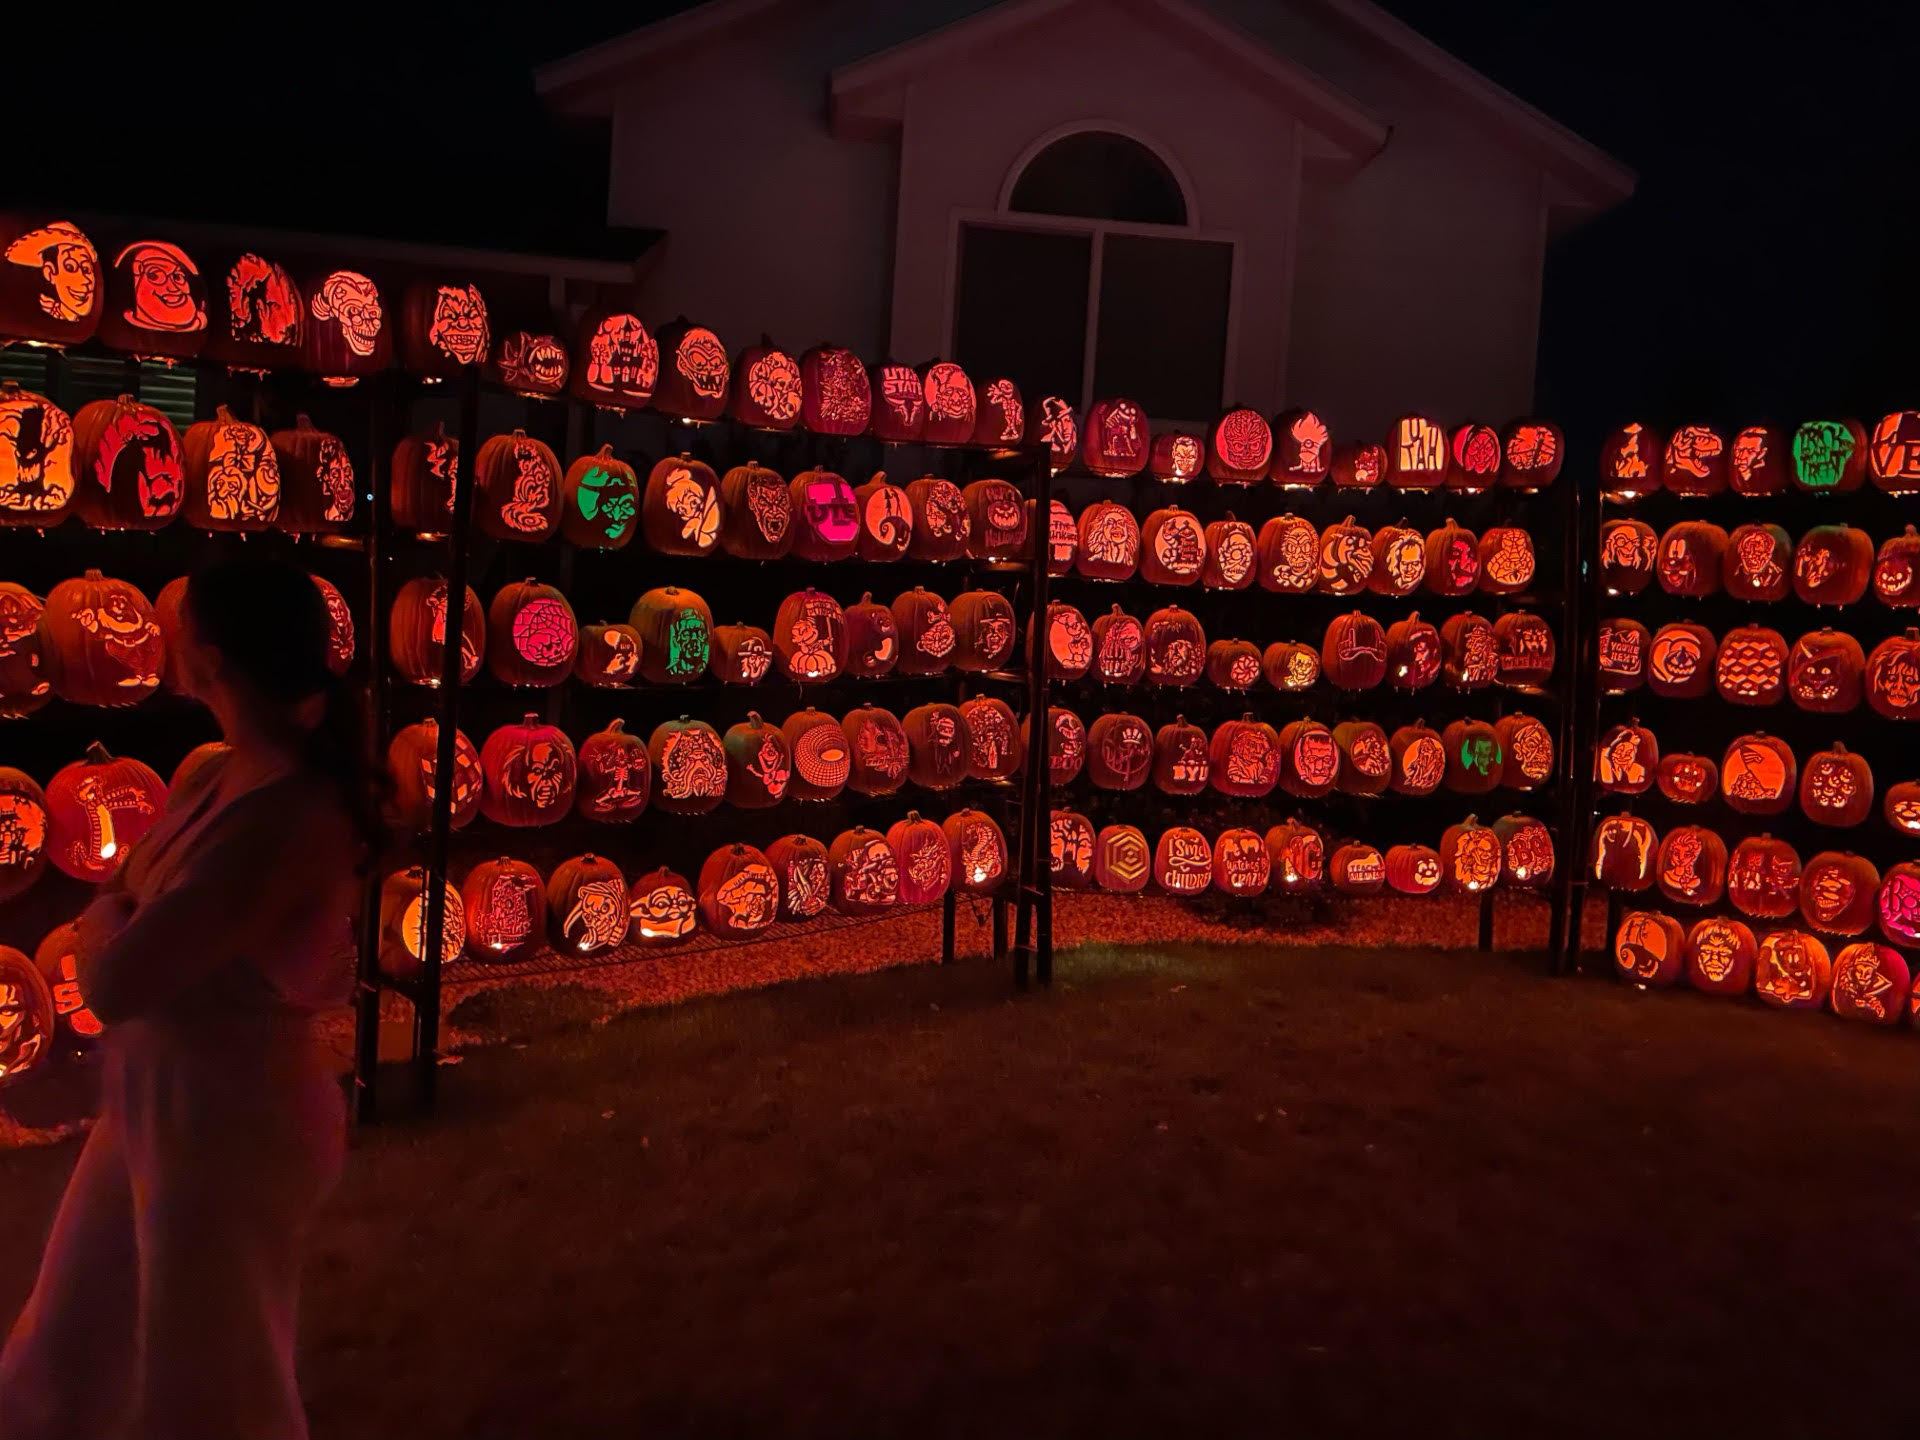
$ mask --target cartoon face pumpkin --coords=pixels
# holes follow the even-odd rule
[[[141,241],[128,245],[115,259],[116,268],[124,267],[133,282],[133,298],[123,316],[127,323],[141,329],[185,333],[205,327],[205,309],[196,292],[198,273],[191,260],[177,246],[157,241]]]
[[[484,358],[489,347],[490,335],[486,306],[477,286],[458,287],[442,285],[437,288],[433,313],[428,332],[428,342],[460,365],[472,365]]]
[[[4,259],[10,263],[40,270],[41,288],[37,298],[40,309],[53,320],[68,323],[81,321],[92,314],[98,295],[99,268],[97,255],[86,235],[68,221],[56,221],[20,235],[8,244]]]
[[[695,394],[705,399],[717,399],[725,394],[729,378],[725,349],[713,331],[697,327],[687,331],[681,340],[675,355],[676,368],[689,383]]]
[[[367,276],[348,270],[338,270],[328,275],[312,298],[309,306],[313,319],[338,323],[344,341],[352,355],[363,358],[371,356],[377,347],[383,323],[383,315],[377,288]]]

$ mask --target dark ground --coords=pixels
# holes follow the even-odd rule
[[[1529,962],[1455,953],[1190,950],[1064,956],[1053,994],[1013,999],[998,969],[978,963],[801,984],[545,1034],[446,1070],[442,1115],[363,1134],[309,1270],[304,1375],[317,1436],[1041,1435],[1910,1436],[1920,1432],[1920,1045],[1915,1038],[1683,994],[1639,995],[1604,982],[1543,980]],[[12,1314],[73,1152],[71,1147],[0,1155],[0,1310]],[[555,1007],[494,995],[491,1023],[510,1032]]]

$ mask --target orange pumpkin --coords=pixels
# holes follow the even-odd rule
[[[1318,721],[1302,717],[1289,723],[1279,733],[1277,751],[1277,781],[1287,793],[1303,798],[1319,798],[1332,791],[1339,774],[1341,753],[1332,732]],[[1222,762],[1222,748],[1216,739],[1211,762],[1217,768]],[[1238,793],[1215,781],[1216,787],[1229,794]],[[1271,788],[1273,780],[1268,778],[1261,795]],[[1271,754],[1274,747],[1265,746],[1266,753]]]
[[[1437,680],[1442,667],[1443,645],[1439,630],[1414,612],[1388,626],[1385,633],[1386,649],[1386,673],[1389,684],[1396,689],[1410,691],[1426,688]]]
[[[757,685],[771,673],[774,662],[773,640],[766,631],[756,626],[738,624],[713,626],[709,638],[709,673],[723,685]],[[634,660],[637,664],[640,649],[637,633],[628,626],[622,628],[634,634]]]
[[[1262,654],[1262,672],[1275,689],[1290,693],[1301,693],[1312,689],[1320,674],[1320,656],[1315,646],[1296,641],[1278,641],[1268,646]]]
[[[1008,856],[1005,836],[993,818],[977,810],[965,809],[950,814],[941,826],[948,846],[953,888],[964,894],[990,894],[998,890],[1006,878]]]
[[[1151,446],[1149,424],[1145,412],[1134,401],[1115,397],[1096,401],[1087,412],[1084,423],[1081,449],[1083,464],[1095,475],[1113,479],[1123,479],[1139,473],[1146,466]]]
[[[507,962],[521,958],[537,944],[547,925],[544,883],[535,867],[521,860],[505,857],[476,864],[462,885],[460,895],[466,926],[465,951],[469,958],[481,962]]]
[[[1430,795],[1439,788],[1446,774],[1447,762],[1445,743],[1440,735],[1420,721],[1397,728],[1388,741],[1393,764],[1388,787],[1397,793],[1415,796]]]
[[[654,777],[653,805],[658,810],[674,814],[707,813],[718,807],[727,794],[729,770],[722,736],[709,724],[683,716],[658,724],[648,739],[648,756]]]
[[[542,543],[553,535],[561,517],[562,485],[561,465],[549,446],[517,429],[510,434],[492,436],[481,445],[474,470],[474,520],[482,533],[496,540]]]
[[[1714,797],[1719,787],[1718,765],[1708,756],[1686,753],[1671,753],[1661,757],[1656,773],[1656,782],[1663,796],[1675,804],[1692,805],[1703,804]]]
[[[1446,485],[1449,490],[1466,495],[1479,495],[1492,488],[1502,464],[1502,444],[1498,432],[1488,425],[1469,423],[1456,427],[1450,439]]]
[[[959,784],[969,777],[972,748],[965,715],[957,706],[941,701],[915,707],[908,711],[903,721],[909,749],[909,777],[915,785],[928,790],[947,790]]]
[[[1749,523],[1737,527],[1727,539],[1721,554],[1721,581],[1728,594],[1739,600],[1772,603],[1784,599],[1790,589],[1793,567],[1793,546],[1789,534],[1780,526]]]
[[[714,332],[680,317],[660,330],[657,338],[660,360],[659,386],[652,399],[653,408],[665,414],[695,420],[712,420],[724,412],[732,372],[724,345]]]
[[[1386,477],[1390,461],[1386,448],[1380,445],[1365,444],[1335,447],[1333,475],[1335,485],[1342,488],[1368,490],[1377,487]]]
[[[1652,785],[1659,760],[1658,743],[1651,730],[1641,725],[1636,718],[1632,723],[1613,726],[1602,736],[1596,760],[1596,777],[1602,789],[1613,793],[1642,794]]]
[[[1212,847],[1201,832],[1189,826],[1175,826],[1163,831],[1155,847],[1153,871],[1155,881],[1162,890],[1174,895],[1189,896],[1201,893],[1211,887],[1213,875]]]
[[[1297,819],[1273,826],[1264,837],[1270,858],[1272,879],[1282,890],[1297,893],[1318,889],[1326,877],[1326,852],[1323,838],[1313,827]]]
[[[1905,957],[1889,946],[1866,942],[1858,942],[1842,947],[1834,958],[1830,1002],[1834,1012],[1839,1017],[1881,1025],[1895,1025],[1908,1005],[1911,988],[1911,973]]]
[[[1661,587],[1666,593],[1691,598],[1701,598],[1718,592],[1723,582],[1724,558],[1729,548],[1729,537],[1721,527],[1704,521],[1684,521],[1669,528],[1659,541],[1655,568]]]
[[[602,823],[625,823],[638,817],[647,807],[651,783],[651,764],[645,741],[625,731],[623,720],[616,718],[581,743],[577,755],[576,809],[583,818]]]
[[[790,798],[799,801],[824,801],[838,797],[845,787],[851,772],[852,751],[841,723],[825,713],[809,708],[789,716],[780,728],[792,758],[792,771],[787,792]]]
[[[491,366],[495,378],[514,393],[530,398],[546,398],[558,395],[565,390],[572,368],[565,346],[557,335],[516,329],[503,335],[495,352]]]
[[[57,696],[76,704],[115,707],[136,704],[158,689],[165,662],[165,641],[152,607],[137,586],[90,569],[80,578],[63,580],[51,588],[36,624],[42,674]]]
[[[763,334],[760,342],[741,351],[735,358],[729,391],[727,410],[730,417],[751,428],[779,431],[791,430],[799,420],[802,400],[802,375],[799,361]]]
[[[1785,691],[1789,647],[1780,633],[1764,626],[1752,625],[1729,630],[1722,638],[1716,656],[1714,675],[1715,688],[1722,699],[1731,704],[1760,707],[1777,704]]]
[[[1388,656],[1387,634],[1377,620],[1359,610],[1329,622],[1321,650],[1322,670],[1329,682],[1338,689],[1357,692],[1378,687],[1386,677]]]
[[[952,667],[967,674],[1000,670],[1012,655],[1017,633],[1012,605],[1004,595],[995,590],[971,590],[956,596],[948,609],[955,639]]]
[[[1048,744],[1046,754],[1051,784],[1056,787],[1066,786],[1076,779],[1085,764],[1088,738],[1085,726],[1076,713],[1061,707],[1050,707],[1047,713]],[[1031,716],[1021,721],[1019,746],[1022,757],[1032,754],[1031,731]]]
[[[866,366],[853,351],[834,345],[818,345],[801,356],[801,423],[812,433],[853,437],[866,431],[870,421],[872,394]]]
[[[1349,894],[1376,894],[1384,887],[1386,873],[1385,858],[1376,846],[1360,842],[1347,842],[1335,848],[1327,864],[1332,886],[1338,891]]]
[[[1793,436],[1791,478],[1796,488],[1818,494],[1845,493],[1860,489],[1866,478],[1869,444],[1865,429],[1857,419],[1811,420],[1800,425]]]
[[[1091,629],[1079,609],[1061,602],[1050,602],[1046,610],[1045,639],[1041,652],[1048,678],[1071,682],[1084,676],[1092,664],[1094,645]]]
[[[1502,874],[1508,884],[1527,889],[1542,889],[1549,883],[1554,872],[1556,856],[1552,833],[1544,822],[1515,812],[1502,818],[1492,827],[1503,848]]]
[[[1387,474],[1393,486],[1403,490],[1427,490],[1439,487],[1446,478],[1448,463],[1447,432],[1438,421],[1420,414],[1409,414],[1397,419],[1389,433],[1386,446]]]
[[[1783,740],[1761,733],[1740,736],[1729,745],[1722,758],[1720,769],[1722,795],[1731,808],[1745,814],[1774,814],[1785,810],[1792,802],[1797,774],[1797,763],[1790,747]]]
[[[1615,429],[1602,445],[1599,470],[1603,496],[1612,501],[1630,503],[1660,490],[1664,482],[1664,446],[1661,436],[1651,428],[1638,422],[1629,422]]]
[[[1499,641],[1494,626],[1484,618],[1472,612],[1460,612],[1448,618],[1441,628],[1442,650],[1442,674],[1453,688],[1469,692],[1489,687],[1499,676]]]
[[[1153,510],[1141,528],[1140,575],[1148,584],[1185,586],[1197,584],[1205,564],[1207,551],[1204,526],[1192,513],[1176,506]]]
[[[854,495],[860,518],[855,554],[861,559],[877,563],[898,560],[906,554],[912,537],[912,508],[905,489],[890,482],[884,472],[877,472],[868,482],[856,488]]]
[[[1265,893],[1271,878],[1271,860],[1260,833],[1251,829],[1235,827],[1222,831],[1213,843],[1212,876],[1214,888],[1230,896],[1249,897]]]
[[[1107,712],[1098,717],[1088,731],[1088,774],[1094,786],[1101,789],[1122,791],[1135,790],[1144,785],[1152,766],[1154,752],[1153,729],[1139,716],[1122,712]]]
[[[106,274],[106,293],[97,336],[103,343],[144,360],[188,359],[200,353],[208,336],[205,282],[193,259],[177,245],[164,240],[145,238],[123,245]]]
[[[1098,839],[1091,824],[1083,815],[1071,811],[1053,810],[1049,822],[1049,860],[1053,883],[1066,889],[1075,890],[1088,888],[1092,875],[1093,854]]]
[[[560,729],[546,724],[537,714],[528,714],[521,722],[498,727],[481,746],[480,759],[484,780],[480,802],[482,813],[496,824],[518,827],[548,825],[561,820],[573,807],[577,777],[577,757],[572,743]]]
[[[1661,839],[1656,858],[1657,883],[1662,894],[1673,903],[1703,907],[1717,903],[1724,890],[1728,858],[1725,844],[1715,832],[1702,826],[1685,825],[1673,828]]]
[[[825,912],[829,900],[831,884],[827,846],[806,835],[795,834],[782,837],[766,847],[765,853],[779,883],[781,919],[800,922]]]
[[[1875,784],[1866,759],[1837,742],[1829,748],[1811,755],[1802,769],[1798,789],[1799,804],[1804,814],[1816,824],[1844,828],[1860,824],[1871,811]]]
[[[561,684],[570,674],[578,648],[578,626],[571,607],[562,591],[531,579],[502,586],[489,607],[487,625],[489,671],[503,685],[525,687],[549,687]]]
[[[1310,520],[1290,514],[1270,518],[1260,529],[1256,543],[1256,572],[1261,588],[1278,593],[1303,594],[1314,589],[1319,579],[1320,533]]]
[[[1648,651],[1648,684],[1655,694],[1672,699],[1693,699],[1705,695],[1714,682],[1717,647],[1712,632],[1696,622],[1682,621],[1663,625],[1655,634]]]
[[[1153,774],[1155,787],[1166,794],[1191,795],[1200,793],[1208,787],[1210,769],[1209,738],[1205,731],[1185,721],[1183,715],[1155,732]]]
[[[266,430],[236,419],[225,406],[219,406],[211,419],[198,422],[187,430],[182,446],[186,476],[185,512],[188,523],[198,528],[219,531],[259,531],[274,527],[280,515],[282,484],[279,463]]]
[[[46,796],[37,783],[24,772],[11,767],[0,767],[0,902],[15,897],[30,889],[45,869],[48,857],[49,819]]]
[[[1552,776],[1554,765],[1554,741],[1551,733],[1541,721],[1519,712],[1511,712],[1494,724],[1495,738],[1504,755],[1500,783],[1508,788],[1520,791],[1534,790]]]
[[[1737,843],[1727,864],[1726,890],[1730,902],[1739,912],[1755,918],[1780,919],[1793,915],[1797,908],[1799,883],[1802,872],[1801,860],[1790,844],[1767,835],[1745,837]]]
[[[1384,526],[1374,532],[1372,539],[1372,567],[1367,586],[1374,593],[1398,596],[1411,594],[1420,587],[1426,572],[1426,555],[1425,538],[1421,532],[1403,523]]]
[[[910,558],[943,563],[961,558],[965,554],[972,527],[965,500],[959,488],[950,481],[934,476],[924,476],[911,482],[906,488],[911,514],[911,528],[908,553]]]
[[[1868,702],[1879,715],[1896,720],[1920,720],[1920,629],[1909,628],[1904,634],[1889,637],[1876,646],[1866,662],[1865,689]],[[49,595],[49,614],[54,603]],[[43,616],[43,644],[45,635]]]
[[[1004,781],[1018,772],[1025,757],[1019,725],[1010,706],[996,697],[976,696],[963,701],[959,707],[966,724],[969,746],[968,776],[973,779],[990,782]]]
[[[1431,592],[1444,596],[1460,596],[1473,592],[1480,580],[1479,544],[1475,534],[1449,518],[1443,526],[1430,533],[1427,539],[1425,584]]]
[[[1210,682],[1222,689],[1244,692],[1258,682],[1262,674],[1261,651],[1250,642],[1238,639],[1217,639],[1209,645],[1205,671]]]
[[[1647,653],[1651,645],[1651,637],[1646,627],[1638,621],[1612,616],[1601,621],[1597,637],[1597,657],[1602,684],[1606,694],[1616,695],[1630,692],[1644,685]]]
[[[750,845],[736,843],[713,851],[702,866],[695,892],[703,925],[713,934],[725,937],[745,937],[764,930],[776,920],[780,901],[780,883],[773,865],[765,853]]]
[[[422,576],[405,582],[396,595],[389,619],[389,649],[396,672],[409,683],[431,687],[441,685],[448,618],[448,588],[445,579]],[[487,647],[485,616],[476,593],[470,587],[465,591],[460,642],[460,684],[469,683],[478,671]]]
[[[1747,496],[1776,495],[1786,490],[1789,459],[1789,442],[1782,432],[1765,424],[1745,427],[1736,435],[1729,450],[1728,467],[1730,488],[1736,493]]]
[[[390,740],[385,761],[391,789],[389,801],[397,827],[423,833],[431,824],[438,768],[438,722],[432,718],[399,729]],[[450,823],[453,829],[463,829],[479,812],[484,783],[481,756],[467,736],[456,728],[454,735],[453,781],[450,793]]]
[[[92,241],[74,222],[41,214],[0,217],[0,335],[52,346],[82,343],[95,333],[106,305],[99,256]]]
[[[1796,929],[1782,929],[1769,932],[1761,938],[1755,966],[1754,992],[1766,1003],[1789,1009],[1819,1009],[1826,1001],[1832,985],[1832,963],[1826,946],[1812,934]]]
[[[631,626],[624,624],[599,624],[582,627],[574,664],[575,677],[593,688],[629,688],[637,674],[640,654],[640,636]]]
[[[1532,540],[1526,529],[1509,525],[1491,527],[1482,534],[1477,547],[1479,570],[1478,588],[1483,592],[1503,595],[1520,593],[1531,584],[1535,574],[1536,562]]]
[[[460,458],[458,438],[447,436],[444,424],[437,421],[432,430],[421,435],[404,437],[396,446],[390,462],[389,494],[392,522],[398,529],[429,539],[445,535],[451,523]]]
[[[1018,447],[1026,435],[1025,407],[1020,391],[1010,379],[997,376],[977,385],[977,417],[970,443],[985,447]]]
[[[1566,447],[1564,437],[1559,428],[1549,422],[1534,420],[1516,421],[1508,427],[1504,443],[1500,482],[1503,488],[1523,493],[1534,493],[1547,487],[1556,478],[1564,462]]]
[[[1166,607],[1152,612],[1145,626],[1147,677],[1150,683],[1159,686],[1182,687],[1193,684],[1204,670],[1207,642],[1203,628],[1197,618],[1180,607]]]
[[[1124,581],[1132,577],[1139,562],[1141,535],[1139,526],[1129,509],[1114,500],[1102,499],[1087,507],[1078,518],[1075,570],[1084,578],[1107,581]]]
[[[1072,513],[1060,499],[1054,499],[1049,502],[1048,519],[1046,527],[1048,573],[1056,577],[1072,574],[1078,550],[1077,522]],[[1028,522],[1030,531],[1038,533],[1040,527],[1036,524],[1037,501],[1028,501]]]
[[[1096,836],[1092,878],[1101,890],[1116,893],[1138,893],[1144,889],[1150,877],[1152,865],[1152,849],[1142,831],[1132,825],[1107,825]]]
[[[432,947],[427,934],[428,891],[432,881],[426,868],[418,866],[388,874],[380,890],[378,962],[384,975],[405,980],[418,979],[425,969],[425,957]],[[458,957],[466,942],[464,909],[459,894],[443,880],[439,882],[443,911],[438,946],[440,966],[448,965]]]
[[[1862,698],[1867,661],[1859,643],[1852,636],[1829,628],[1803,635],[1794,645],[1787,661],[1787,688],[1798,708],[1818,713],[1837,714],[1856,709]]]
[[[1920,946],[1920,867],[1911,862],[1902,862],[1891,867],[1881,879],[1876,900],[1876,909],[1880,928],[1888,940],[1897,945],[1908,947]]]
[[[956,635],[949,610],[943,598],[921,587],[895,597],[892,609],[900,644],[899,673],[913,675],[943,674],[950,664],[956,647]]]
[[[794,498],[786,481],[769,468],[750,462],[730,468],[720,482],[718,543],[725,552],[738,558],[759,560],[776,559],[787,555],[794,544]],[[684,497],[680,503],[692,507]]]
[[[1538,692],[1552,681],[1556,655],[1556,641],[1551,626],[1539,616],[1525,611],[1513,611],[1500,616],[1493,628],[1496,649],[1499,683],[1508,688],[1525,692]]]
[[[1385,792],[1392,775],[1393,763],[1388,736],[1380,726],[1370,721],[1348,720],[1334,726],[1333,736],[1340,755],[1335,787],[1343,794],[1376,795]]]
[[[773,649],[782,675],[798,684],[824,683],[840,675],[849,654],[844,612],[834,598],[814,588],[787,595],[777,610],[772,636]]]
[[[1303,730],[1295,735],[1292,744],[1285,744],[1272,727],[1249,716],[1224,722],[1216,731],[1209,745],[1210,784],[1219,793],[1238,798],[1260,798],[1271,792],[1283,769],[1283,754],[1296,782],[1304,784],[1307,774],[1317,774],[1325,766],[1329,788],[1338,764],[1338,749],[1328,750],[1333,744],[1331,734],[1314,722],[1293,722],[1297,725],[1314,726],[1317,732],[1310,736]]]
[[[1705,496],[1720,493],[1727,486],[1727,460],[1725,439],[1712,427],[1700,423],[1680,426],[1669,435],[1664,455],[1664,482],[1668,490],[1676,495]]]
[[[863,592],[861,600],[844,611],[844,629],[846,640],[845,673],[855,678],[870,679],[893,673],[899,658],[899,630],[890,606],[875,601],[871,592]]]
[[[431,380],[450,378],[486,359],[492,340],[486,303],[477,285],[418,281],[408,286],[401,299],[399,332],[402,367]]]
[[[1445,885],[1456,893],[1476,894],[1492,889],[1500,880],[1503,869],[1503,848],[1500,838],[1492,828],[1479,824],[1474,815],[1445,829],[1439,848]]]
[[[1223,519],[1210,522],[1205,528],[1206,557],[1201,574],[1202,584],[1211,589],[1239,590],[1248,588],[1252,583],[1256,566],[1256,534],[1251,525],[1238,520],[1229,511]]]
[[[1712,916],[1694,922],[1687,935],[1684,966],[1686,978],[1692,987],[1708,994],[1743,995],[1751,986],[1757,954],[1757,945],[1752,930],[1742,922],[1718,916]]]
[[[1843,606],[1857,602],[1864,594],[1873,573],[1875,551],[1871,540],[1865,532],[1843,524],[1816,526],[1801,537],[1794,554],[1793,591],[1804,604]]]
[[[909,811],[906,817],[888,828],[887,841],[895,856],[900,878],[899,903],[910,905],[926,904],[940,899],[946,894],[952,879],[952,856],[946,832],[936,823],[922,818],[917,811]]]
[[[1317,573],[1317,586],[1324,593],[1335,595],[1352,595],[1368,589],[1373,565],[1372,535],[1364,526],[1356,524],[1353,516],[1349,515],[1342,521],[1330,526],[1321,534]]]
[[[904,782],[910,758],[910,748],[904,729],[897,717],[883,707],[863,706],[850,711],[842,720],[842,729],[849,760],[847,785],[857,793],[867,795],[893,794]]]
[[[1256,483],[1267,475],[1273,456],[1273,434],[1267,419],[1256,411],[1242,407],[1228,410],[1215,422],[1209,433],[1206,463],[1209,475],[1218,483],[1246,485]]]
[[[1920,835],[1920,782],[1902,781],[1888,788],[1883,801],[1883,814],[1889,826],[1907,835]]]
[[[1818,932],[1857,937],[1873,924],[1882,878],[1871,862],[1854,854],[1829,851],[1820,853],[1808,860],[1801,874],[1798,909],[1805,922]],[[1915,886],[1909,875],[1904,889]],[[1913,898],[1920,904],[1920,891]]]
[[[1276,441],[1269,474],[1276,485],[1286,489],[1310,489],[1323,482],[1331,471],[1333,451],[1329,429],[1324,421],[1311,410],[1294,409],[1275,416],[1271,427]]]
[[[549,937],[556,950],[580,956],[597,955],[612,951],[624,942],[629,932],[631,896],[625,879],[614,862],[588,853],[562,861],[549,876],[546,891]]]
[[[615,458],[611,445],[603,445],[599,451],[572,461],[560,483],[559,530],[564,541],[584,549],[617,550],[625,548],[637,530],[640,511],[640,485],[633,467]]]
[[[1605,817],[1594,827],[1591,860],[1593,878],[1609,889],[1631,892],[1643,891],[1654,883],[1657,838],[1650,824],[1640,816],[1620,814]]]
[[[1439,888],[1444,873],[1438,852],[1429,846],[1401,844],[1390,847],[1384,854],[1387,886],[1400,894],[1419,896],[1431,894]]]
[[[1200,437],[1184,432],[1168,432],[1155,437],[1149,453],[1148,472],[1165,483],[1182,484],[1191,482],[1201,474],[1206,462],[1206,448]]]
[[[184,498],[185,464],[180,438],[163,412],[123,394],[114,399],[95,400],[82,407],[72,418],[72,503],[84,522],[98,529],[158,529],[170,523],[177,515]],[[58,412],[48,405],[38,421],[44,458],[22,466],[17,436],[12,460],[20,502],[9,506],[0,500],[0,510],[46,513],[48,524],[59,517]],[[11,413],[25,423],[31,397],[0,394],[0,408],[13,401]],[[343,501],[347,518],[352,514],[351,463],[346,463],[347,489]],[[328,479],[337,478],[337,469],[329,469]]]
[[[627,621],[640,637],[639,672],[652,684],[690,684],[707,671],[711,653],[712,613],[704,600],[691,590],[668,586],[648,590],[634,604]]]
[[[996,561],[1017,559],[1026,552],[1028,541],[1027,507],[1019,489],[1005,479],[989,478],[972,482],[961,492],[970,526],[965,552],[974,559]]]
[[[77,921],[57,926],[42,939],[33,956],[33,963],[51,996],[56,1025],[63,1039],[81,1049],[90,1048],[104,1032],[104,1025],[87,1005],[78,980],[79,928]]]
[[[698,909],[696,896],[685,878],[674,871],[662,867],[631,881],[629,885],[629,935],[637,942],[649,945],[671,944],[692,935],[698,927]]]
[[[1685,958],[1685,936],[1680,924],[1671,917],[1654,912],[1636,910],[1625,913],[1616,932],[1613,949],[1615,968],[1621,978],[1641,986],[1665,986],[1675,984],[1682,974]]]
[[[1896,608],[1920,608],[1920,561],[1920,533],[1909,524],[1901,535],[1891,537],[1881,544],[1876,559],[1873,577],[1873,588],[1876,596],[1883,604]]]
[[[1875,484],[1888,493],[1903,494],[1920,489],[1920,411],[1894,411],[1884,416],[1877,422],[1868,446],[1868,466]]]

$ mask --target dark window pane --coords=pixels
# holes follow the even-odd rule
[[[965,224],[962,228],[955,310],[955,359],[977,378],[1005,376],[1013,380],[1025,396],[1059,393],[1078,403],[1082,386],[1092,243],[1091,236],[1032,232]]]
[[[1031,160],[1016,183],[1009,202],[1010,210],[1151,224],[1184,225],[1188,222],[1184,198],[1177,182],[1155,153],[1131,139],[1113,133],[1092,131],[1066,136],[1045,148]]]
[[[1221,405],[1233,253],[1230,243],[1109,234],[1104,241],[1094,391],[1095,398],[1122,394],[1136,401],[1155,419],[1199,421],[1211,418]]]

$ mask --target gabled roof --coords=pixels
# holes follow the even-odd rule
[[[611,88],[625,78],[645,71],[688,48],[711,43],[770,12],[792,4],[795,0],[708,0],[704,3],[537,68],[534,73],[535,91],[561,112],[594,117],[611,114]]]

